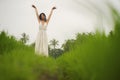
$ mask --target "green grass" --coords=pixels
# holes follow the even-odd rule
[[[41,78],[48,75],[48,76],[52,77],[50,76],[53,76],[54,72],[55,67],[56,68],[55,64],[55,60],[51,59],[53,58],[49,58],[41,56],[39,56],[34,54],[33,55],[34,51],[32,48],[28,47],[25,47],[21,49],[17,49],[12,51],[8,54],[7,53],[0,56],[0,80],[42,80],[38,78]]]
[[[106,36],[104,34],[97,32],[95,34],[91,35],[87,34],[81,35],[76,36],[76,38],[72,44],[74,46],[70,46],[69,51],[64,53],[64,54],[56,59],[55,59],[51,57],[46,57],[34,54],[34,48],[30,46],[27,46],[23,44],[6,34],[1,33],[0,36],[0,80],[120,80],[120,19],[119,13],[118,15],[116,11],[112,11],[115,23],[115,28],[113,32],[110,35]],[[115,17],[114,16],[117,16],[117,18]]]

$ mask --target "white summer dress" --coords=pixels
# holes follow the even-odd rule
[[[46,30],[47,28],[47,24],[46,22],[43,26],[42,24],[41,21],[39,25],[39,29],[35,43],[35,53],[40,55],[47,56],[48,56],[48,42]]]

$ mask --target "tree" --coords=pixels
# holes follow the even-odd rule
[[[23,33],[21,34],[22,38],[20,39],[22,43],[26,44],[29,39],[29,37],[30,36],[26,35],[26,33]]]
[[[62,47],[64,51],[65,52],[71,51],[69,50],[71,49],[75,46],[74,45],[75,40],[73,39],[69,39],[65,41],[66,42],[62,44]]]
[[[54,49],[56,49],[56,45],[57,46],[59,41],[55,39],[53,39],[50,41],[50,45],[53,46]]]
[[[50,56],[54,57],[55,58],[56,58],[62,54],[63,52],[63,50],[59,48],[58,49],[56,48],[59,44],[58,43],[59,41],[55,39],[53,39],[50,41],[50,45],[48,46],[49,48],[49,52]],[[52,45],[52,49],[51,47]]]

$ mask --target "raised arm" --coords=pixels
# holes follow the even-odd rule
[[[38,21],[40,24],[40,21],[38,11],[35,5],[32,5],[32,6],[35,10]]]
[[[48,24],[53,12],[54,9],[55,11],[56,7],[54,7],[52,8],[47,20],[47,24]]]

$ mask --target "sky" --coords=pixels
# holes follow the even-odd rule
[[[65,40],[73,38],[75,38],[75,34],[79,32],[79,33],[88,32],[93,32],[97,29],[95,28],[104,29],[107,35],[111,29],[112,31],[113,25],[111,15],[109,11],[109,10],[108,6],[106,6],[105,2],[110,2],[119,9],[120,9],[119,3],[119,0],[0,0],[0,31],[3,30],[7,31],[9,34],[13,35],[19,39],[21,38],[21,34],[25,32],[29,37],[30,39],[28,43],[33,43],[35,40],[38,32],[39,26],[38,21],[37,23],[37,18],[35,14],[35,10],[31,7],[33,3],[37,7],[39,14],[43,12],[48,16],[52,7],[55,6],[58,8],[54,11],[47,28],[48,41],[49,41],[54,38],[59,41],[60,44],[62,44]]]

